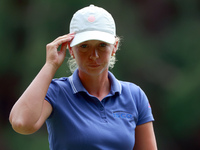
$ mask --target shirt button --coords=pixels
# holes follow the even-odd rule
[[[105,123],[109,122],[106,120],[106,117],[104,121]]]

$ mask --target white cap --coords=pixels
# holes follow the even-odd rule
[[[110,44],[114,44],[115,40],[116,33],[116,29],[114,20],[110,13],[108,13],[105,9],[92,5],[88,6],[90,7],[86,7],[79,10],[74,14],[71,20],[70,25],[70,33],[75,33],[75,37],[74,38],[70,44],[70,47],[72,47],[83,42],[90,40],[99,40]]]

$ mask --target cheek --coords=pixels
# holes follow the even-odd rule
[[[87,58],[85,57],[86,56],[78,53],[75,53],[75,59],[78,66],[83,66],[87,60]]]
[[[103,62],[108,64],[110,61],[111,57],[111,53],[106,53],[108,54],[102,55],[102,58]]]
[[[105,55],[104,57],[108,58],[109,60],[112,54],[112,51],[110,49]]]
[[[75,58],[73,59],[75,59],[77,64],[78,64],[79,66],[80,62],[82,62],[81,58],[77,55],[75,55]]]

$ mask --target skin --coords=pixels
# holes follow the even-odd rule
[[[52,106],[45,100],[44,99],[51,81],[55,74],[57,70],[61,65],[63,62],[66,55],[66,49],[69,42],[74,38],[74,34],[70,34],[59,37],[52,42],[46,45],[46,62],[38,74],[19,99],[17,101],[13,107],[10,113],[9,119],[12,126],[15,131],[22,134],[31,134],[39,130],[51,113],[52,111]],[[56,51],[60,45],[62,45],[60,51]]]
[[[67,34],[59,37],[52,42],[46,45],[46,62],[38,74],[14,105],[10,113],[9,120],[12,126],[15,131],[21,134],[31,134],[39,130],[51,113],[53,109],[51,105],[45,100],[44,100],[49,86],[57,70],[63,62],[66,55],[66,50],[68,45],[71,56],[73,56],[76,61],[79,68],[79,76],[82,83],[87,90],[90,94],[96,96],[100,101],[109,93],[110,89],[110,82],[108,78],[108,67],[110,58],[117,51],[118,41],[113,44],[108,44],[104,42],[93,40],[84,42],[71,48],[69,45],[72,39],[74,38],[74,34]],[[136,135],[135,140],[135,146],[133,150],[157,150],[156,142],[154,133],[153,128],[152,122],[150,122],[145,124],[137,126],[135,131]],[[61,45],[60,51],[57,50],[60,45]]]
[[[148,123],[143,124],[136,127],[135,132],[135,145],[133,149],[134,150],[157,150],[157,147],[156,140],[153,128],[153,124],[152,122],[148,122]]]
[[[116,52],[118,41],[114,44],[110,44],[100,41],[94,40],[90,40],[92,41],[87,41],[80,44],[74,47],[69,49],[70,53],[76,60],[79,70],[79,76],[82,83],[89,93],[95,96],[100,100],[101,100],[109,93],[110,89],[110,83],[108,77],[108,68],[110,57]]]

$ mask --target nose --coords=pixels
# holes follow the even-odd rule
[[[90,59],[95,60],[98,58],[99,58],[98,51],[97,49],[95,49],[91,50],[91,52]]]

